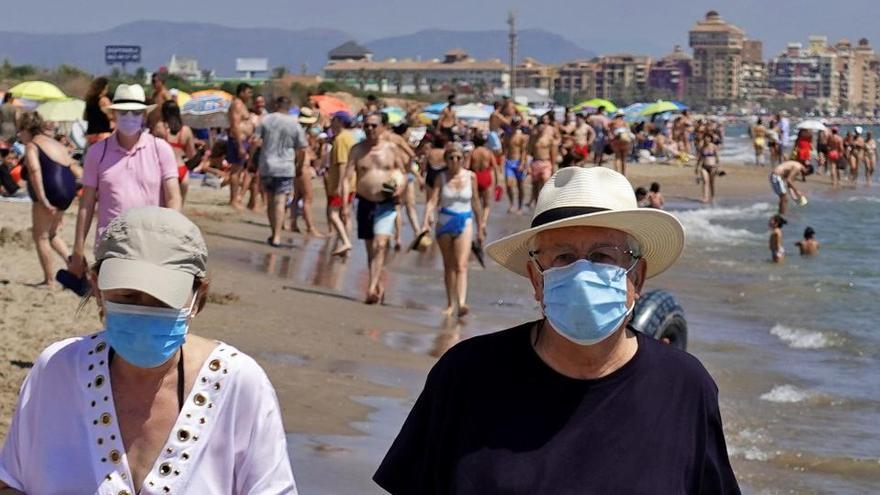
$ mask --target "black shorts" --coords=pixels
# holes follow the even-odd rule
[[[396,213],[395,203],[391,200],[380,202],[373,202],[358,195],[357,214],[357,231],[359,239],[369,240],[378,235],[390,236],[394,234]]]
[[[436,180],[441,174],[445,172],[446,168],[438,169],[428,166],[426,173],[426,184],[428,188],[433,188],[435,184]]]

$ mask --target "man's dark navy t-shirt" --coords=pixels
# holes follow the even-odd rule
[[[373,480],[393,494],[739,494],[739,489],[728,459],[720,417],[716,385],[699,361],[691,355],[638,333],[638,351],[624,366],[603,378],[581,381],[561,375],[544,363],[533,349],[530,340],[533,322],[512,329],[467,340],[450,349],[429,373],[425,387]]]

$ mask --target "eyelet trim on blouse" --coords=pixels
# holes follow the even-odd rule
[[[183,493],[188,482],[189,467],[204,446],[213,426],[219,405],[228,387],[224,386],[229,377],[229,367],[239,354],[235,349],[221,343],[213,351],[203,366],[163,448],[152,469],[145,478],[141,494],[162,494]],[[97,493],[118,495],[134,490],[129,479],[127,459],[115,415],[115,406],[109,381],[108,347],[101,332],[86,338],[87,351],[80,364],[79,375],[89,417],[88,425],[97,479],[100,485]]]

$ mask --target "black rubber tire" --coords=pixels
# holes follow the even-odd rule
[[[633,312],[633,317],[629,325],[636,330],[657,339],[667,339],[669,344],[686,351],[688,334],[687,323],[683,310],[672,294],[664,290],[652,290],[642,295],[636,303]]]

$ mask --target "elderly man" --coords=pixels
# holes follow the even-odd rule
[[[628,328],[629,318],[646,279],[665,271],[679,258],[685,236],[678,220],[661,210],[638,209],[631,184],[620,174],[605,168],[569,167],[558,171],[542,189],[530,228],[487,246],[487,252],[502,266],[529,279],[545,317],[508,330],[468,339],[448,351],[429,374],[425,388],[374,478],[389,493],[527,494],[740,493],[726,451],[715,383],[695,357]]]

